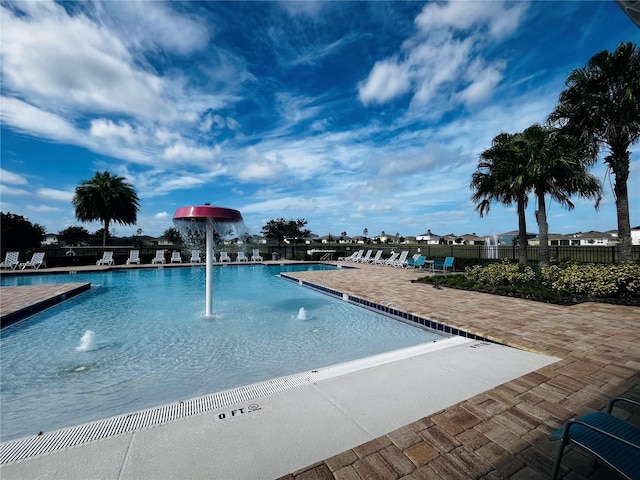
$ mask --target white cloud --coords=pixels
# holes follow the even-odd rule
[[[217,148],[198,147],[185,145],[184,143],[175,143],[164,150],[162,157],[168,160],[175,161],[184,161],[188,163],[199,163],[202,161],[214,160],[217,152]]]
[[[460,31],[467,31],[485,26],[492,37],[499,39],[513,32],[519,24],[520,19],[527,7],[527,2],[510,3],[495,0],[490,2],[480,1],[451,1],[444,3],[428,3],[414,22],[422,31],[427,33],[433,30],[450,29]]]
[[[94,5],[98,10],[104,9],[107,15],[100,15],[101,20],[108,23],[109,27],[120,32],[120,36],[127,44],[140,49],[159,49],[184,55],[201,50],[205,47],[209,38],[209,32],[207,26],[202,20],[191,15],[184,15],[171,8],[170,4],[162,2],[117,2],[107,1]]]
[[[363,104],[376,103],[384,103],[409,91],[411,84],[408,71],[405,65],[400,65],[394,60],[383,60],[376,63],[366,80],[358,84],[358,95]]]
[[[408,93],[412,93],[411,107],[421,109],[435,101],[445,110],[449,110],[459,102],[469,107],[488,101],[502,78],[503,62],[499,60],[490,62],[482,57],[482,48],[490,41],[500,40],[515,31],[527,6],[524,2],[515,6],[501,2],[466,2],[451,1],[447,3],[428,3],[414,21],[419,30],[405,41],[400,52],[376,62],[365,80],[358,83],[359,100],[365,105],[376,103],[383,104]]]
[[[155,219],[162,220],[166,220],[170,218],[171,218],[171,214],[165,211],[161,212],[159,212],[154,215],[153,218]]]
[[[0,182],[7,183],[15,185],[24,185],[28,184],[27,179],[23,176],[0,168]]]
[[[45,200],[58,201],[71,202],[74,195],[74,192],[65,191],[56,189],[48,188],[41,188],[36,191],[36,196]]]
[[[60,210],[59,208],[50,206],[51,205],[34,205],[28,204],[27,207],[30,210],[36,212],[55,212]]]
[[[0,182],[0,197],[9,196],[24,196],[29,195],[32,193],[28,190],[8,186]]]
[[[78,139],[79,135],[74,126],[69,123],[60,116],[40,109],[32,105],[17,99],[2,96],[1,100],[2,106],[0,110],[0,118],[3,124],[10,126],[22,132],[34,134],[48,139],[62,141],[66,142]]]
[[[2,53],[4,80],[9,90],[29,95],[33,98],[63,106],[82,109],[87,112],[115,112],[131,114],[152,118],[169,111],[162,99],[162,83],[155,75],[142,70],[136,66],[130,54],[117,36],[110,31],[95,24],[83,14],[69,16],[63,7],[49,2],[44,2],[43,8],[29,8],[26,15],[18,15],[3,6]]]

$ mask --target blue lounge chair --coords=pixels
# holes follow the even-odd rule
[[[610,401],[605,412],[594,412],[579,418],[568,420],[563,427],[549,434],[549,440],[560,440],[550,480],[555,480],[559,472],[565,447],[570,444],[583,449],[592,455],[600,462],[618,473],[621,477],[629,480],[640,479],[640,428],[612,415],[612,410],[615,403],[624,402],[640,407],[640,402],[622,397],[616,397]]]
[[[454,271],[454,263],[455,257],[446,257],[444,260],[440,258],[435,259],[433,263],[430,268],[432,272],[439,271],[445,273],[448,271]]]
[[[421,255],[418,255],[407,259],[407,263],[406,268],[411,268],[415,269],[423,267],[425,265],[426,257],[425,257]]]

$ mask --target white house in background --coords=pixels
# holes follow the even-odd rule
[[[438,245],[440,242],[441,236],[434,234],[429,230],[427,232],[416,236],[416,241],[419,243],[424,243],[432,245]]]
[[[615,237],[607,232],[590,231],[588,232],[573,234],[574,238],[578,238],[580,241],[580,246],[609,246],[618,244],[617,231]]]
[[[632,245],[640,245],[640,226],[636,226],[631,228],[631,241]]]
[[[41,243],[42,246],[54,245],[58,245],[59,242],[57,234],[51,233],[46,233],[44,237],[44,239]]]

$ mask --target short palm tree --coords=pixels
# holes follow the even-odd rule
[[[101,221],[103,225],[103,246],[105,246],[110,223],[114,221],[126,225],[132,225],[136,223],[139,206],[137,194],[132,186],[122,177],[112,175],[107,171],[96,173],[92,179],[83,181],[76,189],[72,202],[75,208],[75,215],[81,222]]]
[[[527,264],[527,245],[528,245],[525,213],[527,205],[529,186],[526,180],[526,166],[516,147],[514,134],[502,133],[493,138],[492,146],[481,154],[477,170],[472,174],[471,189],[475,192],[470,199],[477,204],[476,209],[481,216],[489,212],[491,203],[498,202],[504,205],[517,204],[519,240],[519,263]]]
[[[620,247],[620,261],[631,261],[631,233],[629,213],[628,186],[627,188],[630,164],[630,154],[629,147],[640,139],[640,49],[631,42],[620,44],[614,52],[603,51],[596,54],[590,59],[585,68],[573,70],[566,80],[567,89],[560,94],[558,105],[549,118],[550,122],[561,127],[571,134],[580,138],[590,146],[590,153],[595,160],[602,146],[610,152],[603,158],[615,178],[614,186]]]
[[[548,238],[548,227],[545,196],[548,196],[569,210],[575,208],[570,198],[574,195],[596,199],[596,209],[600,200],[602,188],[600,181],[588,172],[588,167],[593,163],[592,158],[588,153],[588,146],[551,128],[535,124],[514,136],[514,143],[522,164],[526,164],[525,182],[533,191],[537,199],[536,219],[539,229],[539,266],[550,266],[550,256]]]

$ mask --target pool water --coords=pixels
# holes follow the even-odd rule
[[[91,282],[93,289],[59,305],[2,330],[0,345],[2,368],[0,374],[0,439],[4,441],[215,392],[410,346],[442,339],[437,333],[400,322],[280,278],[279,272],[322,267],[249,265],[214,267],[214,316],[204,317],[204,267],[135,269],[91,274],[3,277],[2,285],[78,282]]]

